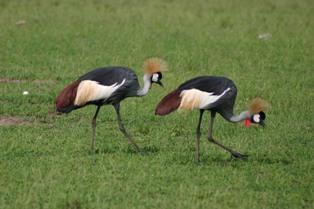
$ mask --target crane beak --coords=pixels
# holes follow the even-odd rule
[[[264,121],[261,121],[259,124],[260,124],[264,129],[266,125]]]
[[[162,83],[160,82],[162,81],[157,81],[156,83],[162,87],[164,87]]]

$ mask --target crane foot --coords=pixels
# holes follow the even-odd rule
[[[237,158],[244,160],[247,160],[248,156],[249,155],[238,153],[240,152],[234,152],[236,151],[232,152],[231,153],[232,157]]]
[[[98,154],[99,153],[99,149],[94,149],[96,150],[89,150],[88,153],[92,155],[94,154]]]

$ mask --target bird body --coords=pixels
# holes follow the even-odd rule
[[[156,115],[164,116],[176,110],[186,110],[190,111],[194,109],[200,109],[200,115],[199,122],[197,127],[196,160],[199,161],[199,147],[200,129],[203,113],[206,109],[211,112],[211,124],[209,128],[208,139],[209,141],[214,143],[231,153],[235,157],[245,158],[246,156],[223,145],[213,139],[212,132],[213,123],[217,112],[225,119],[230,122],[239,122],[245,120],[249,120],[254,123],[257,123],[262,125],[266,116],[263,111],[267,106],[267,102],[259,98],[254,100],[250,105],[249,110],[244,111],[237,115],[234,114],[234,106],[237,94],[237,88],[233,81],[225,77],[211,76],[200,76],[187,81],[182,84],[176,89],[164,97],[157,106],[155,112]]]
[[[91,71],[82,76],[76,81],[64,89],[59,95],[56,100],[56,106],[58,111],[67,113],[71,111],[82,107],[88,104],[100,105],[109,104],[119,103],[123,99],[127,97],[136,96],[140,96],[136,94],[140,87],[137,77],[133,70],[125,67],[105,67],[103,68],[99,68]],[[70,98],[65,95],[74,95]]]
[[[93,134],[92,145],[92,151],[94,148],[94,144],[96,120],[99,110],[101,106],[110,104],[114,106],[117,114],[119,126],[120,129],[123,133],[136,148],[138,150],[137,146],[126,132],[120,116],[120,102],[128,97],[134,97],[145,96],[148,92],[152,84],[155,83],[162,85],[160,81],[162,77],[161,72],[167,69],[167,65],[163,60],[156,58],[150,58],[144,62],[144,74],[143,78],[144,82],[143,88],[140,87],[137,76],[131,68],[117,66],[98,68],[91,71],[80,77],[75,81],[64,88],[57,97],[55,102],[57,111],[63,113],[68,113],[76,109],[92,104],[97,106],[97,109],[92,121]]]
[[[177,109],[182,110],[191,110],[195,109],[212,110],[219,112],[222,116],[228,120],[230,119],[229,115],[233,115],[233,108],[237,94],[237,89],[233,81],[229,79],[224,77],[212,76],[201,76],[187,81],[180,85],[174,92],[177,92],[177,104],[172,104],[163,105],[163,103],[166,103],[168,99],[166,97],[161,101],[156,109],[156,115],[165,115]]]
[[[184,104],[185,98],[189,98],[190,95],[194,95],[193,91],[195,91],[194,89],[198,90],[197,98],[201,101],[198,107],[195,108],[202,109],[212,109],[218,112],[223,116],[227,116],[227,112],[233,112],[233,107],[237,93],[237,89],[234,83],[229,79],[224,77],[206,76],[202,76],[191,80],[184,83],[178,88],[182,91],[181,94],[182,101],[179,108],[184,109]],[[193,92],[191,93],[188,92]]]

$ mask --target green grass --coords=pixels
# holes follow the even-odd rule
[[[0,82],[0,115],[20,117],[29,120],[28,124],[16,126],[0,126],[0,209],[23,208],[219,208],[314,208],[314,139],[313,135],[314,113],[313,107],[314,97],[314,3],[309,0],[277,0],[195,1],[148,1],[142,0],[82,1],[0,0],[0,78],[26,80],[20,83]],[[145,98],[129,98],[122,103],[121,112],[127,129],[146,154],[142,155],[134,153],[119,131],[113,108],[109,106],[102,107],[98,121],[96,144],[99,153],[94,156],[89,154],[91,132],[89,123],[96,107],[90,106],[61,117],[53,115],[54,99],[63,86],[89,70],[100,66],[121,65],[132,67],[141,79],[143,61],[149,56],[158,56],[168,61],[170,70],[164,74],[165,89],[154,86]],[[207,142],[206,137],[209,116],[207,114],[202,127],[201,158],[200,166],[194,163],[195,130],[198,117],[198,111],[183,114],[175,113],[163,118],[154,116],[154,108],[163,96],[184,81],[198,75],[224,75],[234,80],[238,88],[236,112],[243,110],[250,99],[260,96],[270,101],[272,107],[267,113],[267,128],[246,128],[226,122],[219,116],[215,122],[214,134],[217,139],[225,144],[250,155],[248,161],[230,160],[229,154]],[[272,36],[270,40],[260,40],[257,35],[269,32]],[[26,20],[25,25],[15,25],[20,20]],[[21,96],[24,90],[31,92],[28,96]]]

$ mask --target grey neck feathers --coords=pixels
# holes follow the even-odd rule
[[[151,86],[151,82],[150,75],[148,74],[144,74],[143,78],[144,84],[143,88],[142,88],[137,91],[137,95],[140,96],[145,96],[148,92]]]
[[[242,112],[238,115],[234,115],[229,118],[230,121],[233,122],[240,122],[251,117],[251,113],[248,111],[244,111]]]

